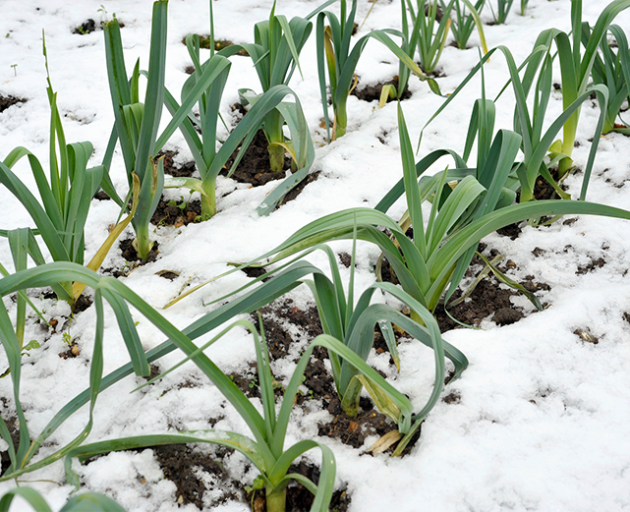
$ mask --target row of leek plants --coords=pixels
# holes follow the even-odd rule
[[[284,451],[284,438],[295,395],[312,349],[318,344],[329,350],[336,387],[348,415],[356,414],[359,392],[365,386],[379,408],[397,421],[402,440],[394,453],[399,453],[439,398],[443,385],[445,356],[454,363],[457,376],[468,365],[465,356],[442,340],[431,313],[446,292],[447,299],[458,285],[481,238],[507,224],[544,215],[587,213],[630,219],[627,211],[584,202],[543,201],[514,205],[515,184],[520,182],[521,202],[531,180],[530,171],[545,174],[543,160],[554,136],[563,126],[568,140],[566,125],[592,90],[599,94],[603,118],[609,90],[601,84],[578,94],[544,135],[538,121],[548,104],[551,75],[550,41],[556,41],[559,55],[570,44],[567,35],[557,31],[542,33],[522,80],[509,52],[503,48],[517,100],[515,131],[501,130],[493,136],[493,102],[483,98],[475,105],[463,158],[449,150],[435,151],[416,164],[400,105],[399,120],[404,177],[374,209],[360,208],[339,212],[307,225],[265,256],[277,261],[316,246],[328,252],[334,279],[299,258],[284,266],[270,281],[179,331],[119,281],[98,276],[90,268],[81,267],[83,219],[71,201],[62,208],[66,196],[72,197],[77,176],[90,175],[89,199],[101,183],[122,204],[106,174],[116,140],[120,141],[131,185],[136,182],[132,214],[138,237],[138,254],[149,253],[148,219],[164,183],[162,164],[151,158],[180,126],[208,170],[197,187],[206,196],[214,190],[203,186],[217,160],[229,153],[214,149],[218,111],[217,91],[223,91],[230,62],[220,53],[201,64],[198,41],[193,36],[186,41],[196,70],[184,87],[181,107],[164,88],[164,55],[166,28],[166,1],[155,2],[147,91],[144,103],[139,102],[139,64],[127,79],[118,22],[114,19],[105,29],[109,76],[116,121],[104,165],[86,174],[91,145],[66,145],[53,91],[49,85],[51,112],[51,154],[55,155],[56,139],[61,152],[61,175],[54,158],[49,185],[35,156],[19,148],[0,167],[4,183],[38,219],[47,217],[52,206],[71,212],[79,228],[60,224],[51,230],[44,220],[38,227],[42,238],[49,237],[52,248],[59,245],[50,233],[78,235],[68,243],[80,258],[55,258],[59,263],[44,264],[31,230],[8,232],[17,272],[1,280],[0,296],[19,291],[18,314],[15,328],[3,303],[0,313],[0,333],[8,356],[20,429],[20,443],[14,448],[7,425],[0,420],[0,434],[9,445],[11,465],[0,479],[14,478],[65,457],[68,480],[76,482],[71,461],[114,450],[181,442],[213,442],[232,447],[244,453],[260,471],[269,510],[283,510],[287,481],[297,479],[316,495],[313,510],[325,510],[334,486],[334,457],[328,448],[314,441],[303,441]],[[176,348],[183,350],[224,394],[247,423],[255,440],[236,433],[212,431],[154,435],[81,445],[91,430],[93,409],[98,393],[132,372],[148,375],[148,364]],[[20,375],[27,289],[42,286],[59,286],[61,298],[75,297],[84,284],[93,287],[97,319],[89,389],[67,404],[36,439],[32,440],[20,401]],[[240,320],[200,348],[191,341],[239,314],[252,311],[305,282],[313,290],[325,334],[313,340],[290,381],[277,416],[263,332]],[[373,338],[375,324],[380,326],[397,363],[391,323],[401,327],[434,351],[436,377],[432,394],[419,413],[414,414],[412,404],[365,363]],[[352,280],[346,299],[334,258],[323,242],[353,237],[374,243],[384,252],[403,289],[381,282],[365,291],[354,305]],[[238,324],[253,332],[263,397],[262,416],[230,380],[202,351]],[[102,378],[103,297],[111,304],[133,362]],[[292,93],[284,83],[270,86],[262,96],[251,99],[251,126],[275,126],[277,110],[289,125],[300,126],[299,109],[278,108],[283,97]],[[89,423],[72,442],[42,460],[31,462],[41,444],[86,402],[91,402]],[[579,46],[584,32],[574,35],[573,59],[589,71],[597,56],[591,50],[599,46],[613,18],[629,2],[618,0],[605,9],[586,44],[585,60],[580,61]],[[167,342],[144,354],[127,303],[131,304],[169,337]],[[305,451],[318,447],[322,453],[322,477],[318,486],[301,476],[287,474],[290,463]],[[297,51],[288,22],[272,13],[269,24],[257,29],[260,43],[279,36],[297,65]],[[10,166],[22,156],[28,156],[46,211],[10,171]],[[409,305],[411,319],[387,306],[369,302],[377,289]],[[447,154],[455,160],[455,167],[426,180],[420,177],[433,162]],[[409,211],[400,222],[388,217],[387,210],[404,191]],[[340,27],[354,16],[355,6],[340,25],[330,12],[318,13],[323,31],[323,19],[338,25],[342,44],[347,46],[349,36]],[[160,138],[157,131],[163,102],[174,116]],[[525,99],[539,69],[533,117],[528,114]],[[199,101],[202,138],[193,138],[195,121],[189,110]],[[236,130],[232,151],[249,136],[246,129]],[[478,143],[476,167],[467,164],[474,138]],[[578,0],[572,12],[575,26],[582,27]],[[421,206],[426,199],[433,201],[426,224]],[[264,59],[267,52],[248,44],[247,51]],[[563,78],[570,75],[569,62],[560,56]],[[25,254],[29,254],[39,266],[27,270]],[[563,147],[556,157],[561,163],[571,156]],[[516,161],[519,148],[525,155],[525,162]],[[405,236],[408,227],[414,227],[414,239]],[[273,144],[291,150],[284,140]],[[334,45],[331,29],[326,48]],[[387,236],[378,227],[388,228],[393,235]],[[64,283],[82,283],[75,290]],[[384,42],[387,36],[371,35]]]

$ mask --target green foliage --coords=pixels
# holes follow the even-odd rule
[[[609,93],[609,100],[603,128],[603,133],[614,131],[630,135],[630,127],[620,118],[620,111],[624,102],[628,100],[629,94],[628,84],[630,84],[630,52],[626,36],[622,28],[617,25],[610,25],[608,31],[614,37],[617,48],[616,53],[606,37],[602,37],[600,44],[600,51],[596,55],[592,70],[593,83],[607,86]],[[591,28],[585,21],[582,25],[582,45],[587,48],[591,35]],[[615,124],[617,117],[622,124]]]
[[[48,98],[51,111],[49,148],[50,169],[48,178],[38,158],[26,148],[18,147],[12,150],[0,164],[0,181],[24,206],[38,228],[29,235],[25,232],[20,232],[19,236],[22,240],[24,249],[39,265],[44,259],[32,234],[39,235],[50,253],[54,261],[64,261],[84,264],[84,230],[92,198],[98,189],[106,173],[103,165],[87,168],[88,162],[94,149],[90,142],[83,142],[67,144],[57,104],[57,93],[53,91],[48,71],[45,38],[43,44],[43,51],[46,61]],[[23,156],[27,158],[40,196],[39,200],[11,169],[16,165]],[[55,287],[55,291],[60,299],[72,300],[72,283],[65,282]],[[0,229],[0,236],[10,237],[10,233]],[[13,242],[18,243],[14,236]]]
[[[402,94],[406,87],[409,69],[422,80],[426,80],[433,91],[439,94],[439,89],[435,81],[426,77],[412,59],[415,46],[409,43],[408,35],[392,29],[375,30],[360,38],[350,50],[352,33],[357,7],[357,0],[352,0],[352,7],[347,11],[346,0],[341,0],[341,11],[339,19],[333,12],[325,11],[318,14],[316,31],[317,41],[319,82],[325,121],[329,142],[346,134],[347,124],[347,112],[346,105],[349,94],[356,84],[355,69],[368,41],[372,38],[384,44],[401,61],[398,94]],[[331,138],[327,104],[326,83],[326,67],[328,71],[328,80],[334,113],[333,132]],[[388,33],[402,38],[402,48],[395,44]],[[407,17],[403,14],[403,24]],[[328,27],[323,25],[327,19]]]
[[[595,62],[601,42],[605,39],[610,25],[616,16],[622,11],[630,7],[630,0],[615,0],[604,8],[591,32],[583,54],[581,50],[583,25],[582,20],[582,0],[572,0],[571,9],[572,33],[568,34],[557,29],[549,29],[542,32],[536,42],[535,46],[542,45],[550,52],[553,44],[556,48],[561,72],[563,108],[567,111],[586,94],[590,84],[591,71]],[[564,176],[572,166],[572,155],[579,118],[579,108],[576,108],[570,117],[563,124],[563,138],[554,153],[562,156],[559,162],[559,177]],[[539,66],[543,66],[540,72],[542,76],[546,60],[541,58],[531,60],[526,69],[525,76],[533,77]],[[598,93],[602,112],[606,112],[607,104],[602,103],[602,94]],[[594,138],[598,139],[602,129],[603,117]],[[607,100],[608,91],[596,87],[592,89],[601,91]],[[583,187],[582,200],[586,191]],[[587,180],[585,175],[585,185]]]
[[[213,443],[233,448],[247,457],[260,472],[266,491],[266,507],[269,512],[285,512],[286,486],[292,480],[298,481],[315,495],[311,510],[315,512],[327,512],[334,487],[335,473],[335,460],[332,451],[323,444],[309,440],[300,441],[285,450],[284,446],[289,419],[297,392],[312,352],[316,346],[322,346],[343,355],[348,356],[348,349],[330,337],[322,335],[315,339],[302,355],[286,389],[280,409],[276,414],[273,380],[264,334],[260,336],[250,321],[242,320],[233,323],[199,349],[188,337],[178,331],[172,340],[188,357],[168,371],[172,371],[188,360],[192,360],[224,395],[245,421],[253,434],[253,440],[241,434],[213,429],[201,431],[185,431],[175,434],[149,435],[105,441],[82,446],[68,453],[66,460],[66,475],[69,482],[79,485],[78,477],[71,469],[72,458],[77,458],[81,461],[98,454],[114,451],[177,443]],[[258,375],[263,406],[262,415],[232,380],[219,369],[203,352],[207,348],[237,326],[243,326],[253,334],[256,351]],[[322,454],[321,473],[318,485],[300,474],[288,473],[289,468],[295,459],[313,448],[319,448]],[[377,375],[375,371],[368,368],[372,373]]]
[[[135,214],[132,221],[136,234],[135,245],[139,258],[146,260],[153,244],[149,236],[149,223],[160,199],[164,185],[163,160],[154,163],[154,157],[187,116],[195,102],[207,88],[213,77],[210,70],[203,74],[183,105],[173,114],[173,118],[158,139],[157,135],[165,94],[164,80],[167,32],[167,0],[158,0],[153,5],[149,68],[147,73],[141,72],[138,60],[129,80],[127,76],[119,23],[116,17],[104,26],[107,69],[115,122],[103,163],[109,168],[118,139],[122,151],[129,184],[128,198],[132,195],[134,175],[138,177],[140,185],[138,198],[134,200]],[[145,101],[140,103],[139,92],[140,74],[147,76]],[[121,205],[125,204],[110,184],[102,188]]]
[[[420,66],[425,73],[433,73],[438,63],[447,40],[452,21],[450,16],[455,0],[451,0],[446,6],[441,1],[441,12],[437,0],[416,0],[417,11],[413,9],[413,0],[406,0],[407,7],[412,21],[412,34],[410,42],[411,51],[414,52],[417,46],[420,62]],[[403,15],[407,10],[403,9]]]
[[[494,21],[497,25],[504,24],[511,9],[514,0],[496,0],[496,12],[493,7],[492,0],[489,0],[490,9],[491,9]],[[521,0],[521,10],[524,11],[523,1],[526,5],[526,0]]]
[[[228,57],[236,54],[244,49],[251,58],[257,73],[263,93],[270,91],[274,87],[280,85],[287,86],[296,67],[299,67],[299,54],[306,42],[312,30],[312,24],[308,19],[316,14],[317,10],[305,18],[295,17],[289,22],[284,15],[275,15],[276,3],[275,0],[268,20],[256,24],[254,28],[254,42],[241,45],[232,45],[221,50],[218,54]],[[303,116],[299,100],[296,95],[294,104],[285,104],[283,109],[270,109],[264,116],[262,127],[269,143],[268,148],[272,172],[279,172],[283,169],[285,151],[289,152],[299,166],[305,162],[307,153],[313,144],[308,130],[297,130],[297,124],[290,117],[302,124]],[[260,96],[250,89],[241,89],[239,93],[243,106],[254,105],[259,101]],[[289,126],[293,139],[286,141],[282,128],[286,122]],[[318,9],[319,10],[335,0],[330,0]]]
[[[228,59],[222,55],[211,52],[211,57],[202,64],[200,58],[200,46],[198,36],[189,34],[186,39],[187,48],[196,69],[182,87],[182,105],[192,105],[191,99],[198,100],[199,119],[190,113],[182,118],[179,126],[196,163],[201,179],[189,178],[169,178],[164,185],[169,188],[184,187],[201,192],[202,220],[210,219],[216,212],[216,178],[237,149],[238,154],[231,168],[230,175],[235,171],[258,128],[272,112],[283,113],[298,146],[288,146],[299,170],[274,191],[261,206],[258,213],[265,214],[272,210],[290,188],[306,176],[314,158],[314,151],[302,109],[294,92],[286,85],[278,84],[265,91],[261,96],[252,99],[253,105],[217,151],[217,126],[220,118],[219,107],[231,65]],[[171,93],[165,90],[165,104],[176,120],[177,112],[184,112]],[[295,104],[282,101],[290,94],[296,97]],[[199,94],[200,86],[204,83],[208,85]],[[157,144],[165,143],[166,139],[162,136]]]
[[[0,280],[0,296],[54,284],[59,281],[82,282],[94,289],[94,306],[96,313],[94,345],[90,366],[90,386],[86,394],[86,401],[81,405],[71,402],[67,408],[58,414],[36,439],[31,438],[29,426],[22,407],[20,393],[22,359],[24,347],[19,333],[20,321],[23,330],[23,320],[18,320],[18,327],[14,329],[4,302],[0,302],[0,339],[8,359],[13,387],[13,398],[20,427],[20,437],[18,446],[14,446],[9,430],[4,420],[0,417],[0,435],[9,445],[10,466],[0,477],[0,481],[12,479],[50,464],[58,460],[83,442],[91,431],[94,406],[101,388],[103,364],[103,353],[104,315],[103,298],[107,301],[114,312],[131,359],[130,370],[139,375],[149,375],[150,371],[127,301],[139,307],[146,314],[153,317],[157,314],[137,296],[114,278],[100,276],[85,267],[69,262],[57,262],[41,265],[31,269],[19,268],[17,272]],[[31,462],[42,443],[87,401],[90,402],[88,423],[75,439],[41,460]]]
[[[466,49],[474,28],[477,27],[484,54],[488,52],[482,23],[479,15],[485,5],[485,0],[478,0],[474,5],[467,0],[456,0],[453,8],[450,10],[453,22],[451,26],[451,31],[459,49]],[[446,7],[445,0],[440,0],[440,4],[444,12],[446,12]]]
[[[506,206],[495,211],[503,187],[492,184],[488,190],[472,175],[466,176],[443,202],[440,196],[434,200],[426,228],[422,212],[423,192],[415,179],[446,151],[434,152],[415,165],[411,144],[399,106],[399,123],[404,177],[375,209],[355,208],[328,215],[310,223],[296,232],[276,248],[261,256],[257,261],[273,255],[272,263],[310,247],[333,240],[352,238],[355,223],[357,224],[356,238],[376,244],[384,253],[404,290],[424,307],[433,312],[448,285],[454,290],[463,274],[457,264],[477,246],[480,239],[500,228],[515,222],[546,215],[591,214],[630,219],[630,211],[591,203],[554,200]],[[494,162],[494,168],[511,169],[518,147],[519,134],[500,132],[488,160]],[[401,193],[403,184],[409,212],[409,226],[414,228],[414,240],[408,239],[399,224],[384,213]],[[474,210],[480,213],[467,222],[461,223],[462,215],[478,200],[483,206]],[[387,228],[392,232],[391,239],[378,228]]]

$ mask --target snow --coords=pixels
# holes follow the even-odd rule
[[[470,367],[443,392],[460,394],[460,403],[439,402],[423,424],[421,439],[406,458],[371,457],[330,439],[319,439],[333,449],[337,463],[337,486],[347,485],[353,512],[390,509],[401,511],[618,511],[630,509],[630,376],[626,367],[630,358],[630,325],[623,314],[630,309],[630,239],[626,221],[583,216],[571,225],[558,222],[547,228],[526,228],[515,242],[493,234],[483,241],[517,263],[515,278],[531,275],[552,287],[543,297],[550,307],[505,327],[484,321],[482,330],[452,330],[443,337],[469,357]],[[254,211],[274,185],[251,189],[241,186],[218,202],[219,213],[209,221],[180,228],[157,228],[152,234],[160,244],[160,258],[120,279],[157,309],[162,307],[187,283],[197,284],[228,270],[227,261],[247,261],[271,249],[309,221],[344,208],[374,205],[401,176],[395,103],[380,108],[351,97],[348,102],[348,133],[342,139],[324,146],[313,34],[300,56],[304,77],[296,73],[291,84],[300,98],[317,147],[314,168],[323,172],[297,199],[262,219]],[[113,121],[107,81],[102,31],[80,36],[71,31],[89,18],[116,15],[125,25],[122,31],[127,66],[147,65],[151,6],[146,0],[105,1],[106,15],[98,11],[103,0],[65,1],[4,0],[0,6],[0,94],[24,97],[29,101],[0,113],[0,159],[16,146],[26,146],[47,166],[49,114],[41,36],[45,32],[51,78],[69,142],[91,140],[95,149],[92,162],[101,162]],[[191,362],[151,386],[130,394],[144,380],[129,377],[98,396],[90,442],[124,436],[166,432],[168,428],[203,429],[219,418],[216,428],[248,434],[247,426]],[[60,331],[46,342],[48,350],[34,350],[24,360],[21,396],[31,432],[37,434],[63,405],[87,387],[95,320],[92,312],[80,315],[67,328],[82,349],[79,358],[64,360],[56,355],[65,348]],[[193,505],[178,507],[174,484],[164,478],[149,449],[136,453],[112,453],[84,467],[74,464],[82,479],[82,489],[106,493],[130,511],[197,510]],[[528,55],[539,32],[551,26],[570,31],[570,1],[531,0],[523,18],[516,2],[505,26],[484,26],[489,47],[507,45],[519,64]],[[588,200],[630,209],[628,138],[613,133],[601,139],[588,195]],[[170,0],[166,84],[178,97],[189,61],[182,39],[189,32],[208,33],[208,3],[204,0]],[[481,90],[478,77],[426,130],[418,158],[437,148],[463,149],[470,109]],[[216,37],[244,43],[251,39],[253,24],[268,17],[272,0],[216,0]],[[432,355],[417,342],[400,347],[401,373],[390,377],[419,408],[432,390]],[[202,303],[217,299],[249,280],[241,273],[213,283],[161,314],[181,329],[209,310]],[[206,352],[227,373],[245,369],[255,358],[252,337],[237,328]],[[57,511],[74,491],[65,481],[62,461],[23,476],[19,483],[37,488]],[[413,141],[442,100],[413,77],[409,85],[414,95],[402,105]],[[447,46],[439,65],[446,75],[438,80],[443,93],[452,92],[478,60],[477,46],[463,51]],[[356,68],[363,84],[374,83],[397,74],[397,64],[388,52],[373,40]],[[101,244],[119,212],[112,201],[93,201],[86,231],[86,262]],[[237,99],[238,87],[260,88],[249,58],[236,57],[223,100],[224,113]],[[317,436],[317,421],[327,418],[325,411],[294,412],[286,443]],[[599,111],[587,103],[582,110],[574,159],[584,166]],[[106,373],[127,362],[124,344],[110,311],[104,353]],[[38,459],[71,441],[84,428],[88,411],[82,410],[63,425],[42,449]],[[362,31],[399,26],[400,3],[377,2]],[[3,230],[33,225],[4,187],[0,192]],[[504,58],[497,52],[486,67],[487,97],[494,97],[508,78]],[[359,243],[357,289],[369,285],[378,250]],[[290,17],[309,13],[319,2],[304,0],[278,0],[277,12]],[[134,314],[145,349],[157,346],[164,337],[139,314]],[[497,127],[510,128],[514,102],[508,91],[497,104]],[[117,154],[110,173],[119,193],[126,193],[127,181],[121,155]],[[245,468],[243,457],[229,456],[228,469],[246,485],[256,476],[252,470],[240,477]],[[11,380],[0,380],[4,416],[14,410]],[[48,319],[66,314],[67,305],[36,299]],[[584,19],[593,23],[607,2],[584,0]],[[187,159],[188,151],[179,132],[167,145]],[[13,271],[8,243],[0,239],[0,262]],[[183,358],[175,351],[156,363],[164,371]],[[25,162],[20,162],[16,172],[32,188],[35,183]],[[124,259],[113,250],[102,267],[123,267]],[[584,275],[575,271],[600,257],[606,264]],[[213,509],[227,512],[249,510],[245,504],[228,503]],[[583,341],[573,331],[586,330],[599,339],[597,346]],[[300,287],[290,295],[299,304],[306,304],[310,294]],[[172,282],[154,275],[165,268],[182,274]],[[581,175],[567,180],[573,197],[579,195]],[[219,196],[235,188],[228,179],[219,180]],[[361,1],[357,18],[361,22],[372,5]],[[614,21],[622,27],[630,27],[629,10]],[[549,112],[561,111],[560,95],[554,94]],[[349,252],[352,244],[340,241],[333,248]],[[11,510],[30,510],[24,502],[16,500]],[[43,335],[31,324],[26,339]],[[3,482],[0,494],[14,487],[16,482]],[[402,201],[392,209],[392,216],[404,212]],[[0,354],[0,372],[7,366],[6,357]],[[14,316],[16,307],[5,297],[5,303]],[[280,364],[280,376],[291,371]],[[324,266],[321,255],[311,261]],[[319,464],[318,453],[307,456]]]

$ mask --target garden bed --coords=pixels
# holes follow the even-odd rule
[[[630,378],[627,371],[630,337],[630,222],[604,217],[570,215],[538,227],[524,223],[484,238],[484,255],[504,254],[499,267],[541,300],[543,311],[493,278],[484,279],[468,301],[448,312],[476,329],[459,328],[438,305],[443,339],[467,355],[469,367],[446,387],[402,457],[369,453],[370,446],[396,427],[363,392],[359,418],[348,418],[341,410],[326,349],[315,350],[294,404],[284,448],[308,438],[331,447],[336,460],[335,492],[331,510],[371,512],[386,509],[423,511],[490,510],[620,511],[630,506],[630,447],[627,438],[630,409]],[[351,96],[348,100],[348,132],[330,145],[324,144],[314,36],[303,50],[291,84],[299,97],[315,141],[315,162],[305,187],[268,216],[260,217],[255,210],[279,182],[251,171],[259,187],[217,177],[217,215],[201,223],[198,192],[165,190],[161,213],[149,229],[159,251],[146,265],[133,262],[132,229],[129,225],[102,263],[101,273],[116,277],[180,330],[227,302],[220,299],[260,275],[251,269],[216,280],[167,309],[160,309],[178,295],[272,249],[309,222],[346,208],[374,207],[403,175],[396,101],[381,109]],[[40,7],[7,0],[0,7],[0,30],[6,50],[0,56],[0,132],[3,160],[13,147],[25,146],[47,164],[50,114],[40,28],[44,28],[50,75],[68,142],[91,141],[95,149],[89,165],[101,163],[114,120],[108,86],[101,19],[101,0],[70,6],[61,0],[50,0]],[[107,494],[129,511],[264,511],[264,491],[251,491],[259,472],[239,452],[203,443],[107,453],[84,464],[72,461],[82,490]],[[130,436],[216,429],[252,436],[246,423],[200,369],[190,361],[152,384],[135,391],[148,379],[129,376],[99,394],[87,443]],[[56,330],[29,314],[24,340],[39,342],[23,355],[20,395],[32,437],[37,436],[62,407],[88,386],[94,354],[95,311],[93,290],[86,289],[86,309],[79,312],[50,294],[50,288],[35,288],[28,295],[47,321],[55,319]],[[278,405],[301,354],[321,330],[312,293],[303,284],[262,311]],[[399,372],[381,336],[367,363],[410,400],[416,412],[427,402],[434,385],[434,351],[398,331]],[[516,5],[505,25],[485,26],[489,46],[508,45],[519,65],[529,54],[539,31],[552,26],[570,30],[570,2],[529,1],[526,16],[518,16]],[[629,138],[613,132],[600,139],[587,200],[630,210]],[[196,1],[169,4],[166,86],[179,96],[190,60],[181,41],[189,33],[207,34],[208,2]],[[262,411],[253,337],[238,327],[207,349],[208,355]],[[425,131],[415,161],[445,146],[462,152],[473,102],[480,96],[478,76]],[[214,2],[217,39],[242,42],[253,34],[253,24],[268,17],[272,1]],[[104,5],[126,22],[122,35],[128,67],[140,57],[142,70],[148,66],[151,13],[147,2],[129,0],[122,5]],[[444,100],[431,92],[427,84],[412,77],[402,106],[414,149],[423,126]],[[59,461],[19,477],[19,483],[36,488],[57,511],[74,492]],[[451,94],[479,59],[474,34],[471,49],[444,48],[437,82],[443,94]],[[119,207],[112,200],[93,200],[85,232],[86,263],[92,258],[119,217]],[[364,87],[386,82],[399,72],[392,53],[371,41],[356,70]],[[239,88],[260,86],[250,58],[235,58],[220,108],[228,128]],[[103,350],[104,376],[129,362],[129,355],[112,310],[107,306]],[[77,437],[89,420],[85,406],[44,442],[34,460],[41,460]],[[360,240],[356,245],[355,288],[357,296],[374,282],[379,248]],[[578,167],[585,167],[598,114],[596,102],[583,104],[573,157]],[[1,230],[32,226],[31,218],[4,186],[0,185]],[[400,4],[377,3],[361,32],[400,25]],[[0,413],[15,439],[19,431],[11,377],[0,378]],[[485,68],[486,97],[494,98],[508,78],[503,58],[496,52]],[[153,349],[167,338],[135,308],[130,312],[144,350]],[[182,135],[177,131],[164,148],[177,169],[193,172],[192,157]],[[332,241],[344,284],[350,282],[352,240]],[[318,480],[321,452],[312,449],[290,470]],[[497,127],[512,129],[514,101],[510,90],[497,101]],[[112,184],[124,198],[128,185],[122,154],[115,152],[111,167]],[[278,14],[304,16],[315,4],[294,0],[277,3]],[[186,357],[176,350],[151,363],[152,377],[164,372]],[[292,486],[287,510],[308,510],[310,497],[303,487]],[[579,195],[584,174],[578,171],[562,184],[575,200]],[[32,191],[37,188],[26,161],[19,161],[14,170]],[[0,238],[0,263],[13,273],[12,254],[5,238]],[[593,24],[603,8],[599,1],[584,4],[584,19]],[[328,259],[314,251],[308,261],[328,272]],[[13,321],[17,310],[15,294],[2,299]],[[377,291],[373,300],[399,308],[401,303]],[[387,212],[397,220],[407,210],[403,199]],[[550,109],[557,115],[562,109],[560,92],[553,92]],[[623,11],[614,23],[630,27],[630,11]],[[219,332],[217,328],[193,341],[200,346]],[[10,465],[7,448],[2,442],[2,470]],[[15,481],[0,482],[0,495],[15,487]],[[9,367],[5,352],[0,353],[0,374]],[[361,22],[370,6],[360,2],[358,18]],[[25,503],[16,501],[11,510],[30,510]],[[224,141],[229,131],[220,123],[219,138]],[[97,20],[81,32],[72,34],[88,20]],[[463,289],[475,279],[471,273],[463,279]],[[446,376],[452,375],[454,365],[446,363]],[[165,109],[161,129],[171,119]],[[476,259],[470,272],[483,268]],[[428,174],[443,170],[441,161]]]

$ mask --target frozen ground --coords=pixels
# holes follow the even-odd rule
[[[445,393],[455,391],[462,397],[458,404],[439,403],[424,423],[420,442],[403,459],[361,456],[361,451],[327,440],[337,458],[337,484],[347,486],[353,512],[400,511],[618,511],[630,509],[630,376],[630,325],[623,314],[630,311],[630,224],[619,220],[581,216],[576,223],[540,229],[526,228],[516,242],[493,234],[484,241],[517,263],[515,277],[530,275],[552,287],[543,299],[552,306],[504,328],[485,321],[482,330],[453,330],[443,336],[467,355],[471,366]],[[307,222],[343,208],[374,205],[401,176],[395,103],[382,108],[350,98],[348,135],[333,144],[318,148],[314,168],[323,172],[296,200],[263,219],[254,210],[273,186],[251,189],[241,186],[219,201],[219,213],[210,221],[181,228],[159,228],[152,234],[160,243],[160,259],[136,270],[123,281],[159,309],[189,281],[197,284],[226,270],[228,261],[246,261],[270,249]],[[126,25],[122,31],[128,66],[138,57],[147,66],[151,5],[147,0],[105,1],[106,15],[98,11],[103,0],[66,1],[4,0],[0,5],[0,93],[29,99],[0,114],[0,159],[18,145],[26,146],[46,163],[49,116],[40,31],[45,30],[51,80],[58,97],[68,141],[90,140],[95,146],[93,162],[101,162],[113,120],[107,84],[102,31],[82,36],[71,31],[86,20],[115,14]],[[223,399],[194,366],[189,364],[150,388],[130,395],[139,380],[130,378],[99,395],[91,440],[164,432],[172,425],[181,430],[210,428],[209,419],[224,416],[215,427],[247,433],[246,426],[232,410],[222,408]],[[87,386],[94,320],[91,312],[80,315],[69,328],[83,350],[80,358],[64,360],[57,355],[64,347],[61,332],[24,361],[22,396],[32,432],[38,433],[60,407]],[[178,507],[174,484],[164,478],[150,452],[108,455],[79,471],[84,489],[107,493],[131,511],[198,510],[192,505]],[[531,0],[525,18],[518,15],[517,1],[506,25],[485,27],[488,46],[507,45],[520,63],[530,51],[538,32],[551,26],[570,30],[570,1]],[[588,199],[630,209],[629,140],[615,133],[601,140]],[[190,63],[182,39],[188,32],[208,33],[206,0],[170,0],[166,86],[178,92],[186,76],[183,70]],[[431,125],[424,138],[421,153],[444,147],[462,151],[471,104],[479,95],[479,79]],[[214,2],[217,38],[248,43],[254,24],[268,16],[271,0],[221,0]],[[430,354],[412,343],[401,346],[402,373],[391,376],[396,386],[419,405],[429,394],[432,381]],[[303,79],[296,73],[292,85],[302,100],[316,145],[323,144],[313,36],[301,54]],[[210,285],[162,314],[181,329],[207,311],[202,304],[247,281],[243,274]],[[253,341],[242,331],[214,346],[209,355],[227,372],[245,368],[254,358]],[[424,84],[411,79],[412,98],[402,104],[413,138],[442,101]],[[442,56],[440,86],[444,94],[453,90],[478,60],[477,47],[463,51],[448,46]],[[24,477],[58,510],[71,494],[60,462]],[[372,41],[357,70],[363,84],[390,78],[398,72],[393,57]],[[93,202],[85,238],[88,257],[96,250],[119,213],[112,202]],[[238,87],[259,87],[250,59],[235,58],[223,109],[236,102]],[[578,164],[585,164],[598,110],[588,104],[583,108],[575,157]],[[4,188],[0,192],[1,229],[29,226],[30,220]],[[378,1],[363,30],[399,26],[399,3]],[[315,411],[309,416],[297,411],[286,442],[317,436],[317,421],[326,418],[327,412]],[[122,340],[112,320],[106,334],[105,373],[126,362]],[[70,420],[42,450],[42,456],[73,439],[87,420],[85,412]],[[493,97],[507,79],[505,61],[497,55],[487,66],[488,96]],[[357,286],[366,286],[373,278],[370,269],[378,255],[371,247],[360,245]],[[277,11],[288,16],[305,15],[318,5],[317,1],[279,0]],[[161,343],[162,337],[140,317],[139,330],[146,349]],[[508,93],[498,105],[498,123],[510,129],[512,101]],[[120,154],[110,169],[115,185],[126,194],[126,180]],[[256,476],[252,470],[241,476],[244,461],[235,455],[228,460],[229,469],[246,484]],[[3,416],[13,410],[10,379],[0,379]],[[593,23],[607,1],[585,0],[584,18]],[[46,300],[38,302],[49,318],[69,313],[67,306]],[[187,158],[183,138],[177,133],[168,146]],[[597,345],[584,342],[573,331],[585,329],[600,339]],[[113,250],[103,267],[124,267],[123,258]],[[583,275],[575,271],[600,257],[606,264]],[[0,242],[0,263],[12,267],[7,243]],[[182,272],[172,283],[154,274],[164,269]],[[245,504],[227,503],[213,510],[247,511]],[[235,188],[227,179],[219,182],[219,197]],[[174,352],[159,363],[163,370],[181,357]],[[309,294],[299,288],[291,297],[303,305]],[[630,27],[630,11],[615,20],[621,27]],[[579,195],[580,179],[569,180],[572,195]],[[358,17],[362,20],[371,4],[361,0]],[[185,380],[194,380],[198,386],[174,390]],[[29,169],[22,163],[19,175],[29,183]],[[334,249],[350,251],[351,243],[336,243]],[[554,97],[551,111],[560,110],[560,95]],[[6,481],[0,487],[2,493],[16,484]],[[7,366],[5,355],[0,355],[0,372]],[[536,247],[546,251],[536,258],[532,252]],[[27,510],[17,502],[12,510]]]

